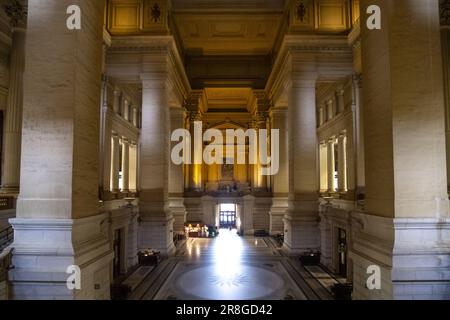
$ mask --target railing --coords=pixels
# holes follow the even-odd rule
[[[9,227],[5,229],[1,231],[0,232],[0,252],[1,252],[9,245],[13,242],[14,238],[14,232],[12,227]]]
[[[6,210],[13,209],[13,199],[8,197],[0,197],[0,210]]]

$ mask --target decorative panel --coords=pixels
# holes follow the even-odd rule
[[[126,34],[149,33],[167,33],[168,27],[168,0],[110,0],[109,7],[108,27],[111,34]]]
[[[168,13],[168,2],[166,1],[145,0],[144,11],[144,27],[145,31],[156,32],[163,31],[167,31]]]
[[[334,31],[342,31],[346,30],[350,28],[350,15],[349,0],[317,0],[315,8],[316,12],[316,26],[319,30]]]
[[[108,25],[111,33],[124,33],[137,32],[142,29],[142,16],[143,4],[141,0],[111,0],[109,10],[109,21]]]
[[[294,0],[292,4],[290,16],[290,22],[291,28],[298,29],[303,29],[310,30],[314,29],[315,25],[314,4],[314,0]]]

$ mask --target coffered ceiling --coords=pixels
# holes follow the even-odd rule
[[[207,14],[183,12],[181,13],[174,13],[174,18],[186,53],[192,55],[264,55],[269,54],[273,47],[282,21],[283,14],[278,12],[268,13],[215,13]]]
[[[282,21],[284,9],[284,0],[174,0],[172,10],[176,25],[185,49],[188,54],[201,55],[267,55],[272,49]]]
[[[208,105],[208,112],[219,112],[225,110],[232,112],[247,112],[251,110],[254,102],[253,94],[251,89],[247,88],[206,88],[205,91],[206,98]]]

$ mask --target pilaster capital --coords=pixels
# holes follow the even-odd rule
[[[117,140],[117,143],[120,139],[120,137],[118,133],[114,132],[113,132],[111,136],[113,138],[111,139]]]
[[[292,74],[290,86],[291,90],[294,89],[308,89],[315,90],[316,88],[317,81],[318,77],[318,75],[313,73],[311,74],[305,74],[296,73]]]
[[[189,119],[190,122],[201,121],[202,121],[203,117],[203,116],[202,112],[198,111],[188,111],[188,115]]]
[[[119,89],[115,89],[114,92],[114,96],[116,97],[120,97],[122,93]]]
[[[256,100],[257,108],[257,112],[261,112],[268,111],[271,107],[271,101],[268,96],[265,90],[255,90],[254,89],[253,94]]]
[[[359,88],[362,88],[362,74],[360,73],[354,73],[352,76],[352,80],[354,84],[355,85]]]
[[[143,90],[147,89],[151,90],[158,89],[164,89],[168,87],[170,83],[169,82],[169,76],[167,72],[156,72],[154,73],[142,73],[140,76],[141,81],[143,86]]]
[[[184,107],[189,111],[197,112],[198,111],[203,111],[206,103],[204,100],[205,99],[205,95],[203,90],[192,90],[187,97],[184,102]]]

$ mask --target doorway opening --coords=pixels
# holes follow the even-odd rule
[[[123,230],[119,229],[114,231],[114,235],[113,248],[114,252],[113,269],[113,279],[116,279],[122,275],[122,250],[123,240],[122,231]]]
[[[237,213],[236,212],[236,204],[220,204],[219,218],[219,222],[220,228],[234,229],[237,227],[236,220]]]
[[[339,275],[345,278],[347,277],[347,237],[346,230],[339,228],[338,229],[338,243],[339,263],[338,267],[339,265],[338,272],[339,270]]]

